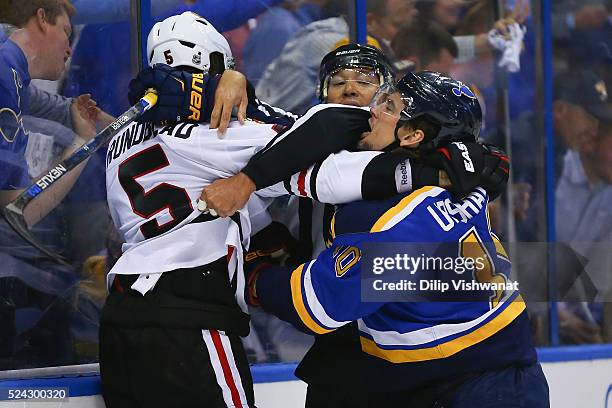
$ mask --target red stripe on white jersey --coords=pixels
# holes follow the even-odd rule
[[[229,264],[232,258],[235,247],[230,245],[228,245],[228,252],[226,256],[226,257],[228,264]]]
[[[308,196],[307,195],[305,188],[305,182],[307,171],[308,170],[304,170],[299,173],[297,185],[299,194],[304,197]]]
[[[228,407],[243,408],[248,408],[246,397],[238,370],[233,357],[230,340],[226,335],[215,330],[202,330],[202,334],[209,353],[212,366],[218,383],[222,390],[224,401]]]

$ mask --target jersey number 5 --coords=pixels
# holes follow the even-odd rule
[[[161,226],[156,218],[146,222],[140,226],[140,230],[146,239],[154,237],[170,230],[193,212],[190,198],[185,189],[163,182],[147,192],[135,179],[154,172],[170,165],[162,147],[158,144],[139,152],[130,157],[119,166],[119,181],[129,198],[133,212],[142,218],[149,219],[167,208],[172,219]]]

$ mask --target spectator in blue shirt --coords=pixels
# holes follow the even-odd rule
[[[57,145],[66,157],[85,141],[77,137],[69,138],[63,145],[56,140],[42,148],[45,135],[25,132],[34,124],[24,124],[23,115],[29,111],[29,91],[31,79],[57,80],[63,73],[66,61],[72,52],[69,43],[71,31],[70,16],[75,12],[68,0],[52,1],[14,0],[10,9],[9,23],[21,28],[13,33],[0,47],[0,162],[0,205],[4,206],[18,196],[30,182],[40,162],[54,153],[52,149]],[[62,365],[70,362],[67,303],[57,301],[58,297],[67,290],[75,280],[71,268],[59,268],[47,264],[32,252],[32,248],[10,231],[6,223],[0,223],[0,262],[3,266],[0,296],[3,300],[0,316],[3,341],[0,353],[12,357],[23,348],[19,341],[29,342],[28,364]],[[52,243],[58,243],[56,217],[50,217],[36,224],[54,208],[57,200],[61,200],[79,175],[82,165],[58,181],[53,194],[38,199],[26,208],[24,215],[29,225],[38,224],[38,232],[50,234]],[[14,359],[7,368],[18,368],[21,364]]]
[[[74,8],[68,0],[56,1],[41,1],[25,0],[19,2],[19,7],[11,7],[10,24],[19,27],[0,47],[0,96],[0,146],[3,164],[0,171],[0,204],[4,205],[18,196],[23,188],[29,184],[32,174],[26,159],[26,148],[28,144],[28,137],[23,124],[22,116],[29,111],[29,88],[31,79],[58,80],[65,70],[65,64],[71,53],[69,41],[71,30],[70,16],[74,14]],[[73,185],[83,166],[79,166],[56,183],[54,198],[60,200]],[[34,224],[54,208],[55,202],[40,199],[36,211],[26,211],[25,217],[30,225]],[[65,158],[86,142],[78,136],[62,154]],[[95,132],[82,132],[81,136],[88,138],[94,136]]]
[[[0,201],[5,204],[17,195],[20,189],[25,187],[29,182],[28,167],[26,162],[25,153],[28,140],[23,126],[22,115],[27,106],[29,85],[32,78],[58,80],[64,69],[66,61],[71,53],[69,39],[71,32],[70,17],[75,11],[68,1],[39,9],[33,2],[28,1],[20,3],[19,11],[15,6],[12,17],[14,25],[24,28],[15,32],[0,46],[0,58],[3,62],[0,66],[0,125],[2,158],[4,162],[0,174]]]
[[[607,93],[604,81],[592,72],[585,70],[576,71],[557,75],[554,83],[553,124],[555,140],[553,158],[555,182],[562,173],[564,157],[568,149],[580,153],[594,152],[599,124],[612,119],[612,111],[607,104]],[[545,135],[537,133],[537,114],[533,111],[525,111],[512,122],[513,173],[515,182],[528,185],[530,189],[529,200],[521,215],[516,215],[517,237],[522,241],[532,242],[542,239],[540,235],[542,218],[537,214],[543,204],[544,191],[538,181],[538,175],[543,173],[544,162],[537,157],[537,148],[533,148]],[[494,143],[499,143],[504,137],[502,129],[496,129],[485,137]]]
[[[608,303],[612,294],[612,258],[609,251],[612,240],[612,211],[609,204],[612,199],[612,106],[608,106],[609,118],[601,123],[599,132],[593,151],[581,151],[570,150],[565,154],[563,170],[555,192],[555,209],[557,241],[568,243],[584,260],[584,271],[594,286],[595,298],[582,297],[559,305],[560,333],[562,340],[571,343],[594,343],[612,340],[612,308]],[[584,288],[578,295],[587,292]]]

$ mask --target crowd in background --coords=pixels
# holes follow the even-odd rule
[[[503,147],[512,158],[512,178],[508,191],[491,207],[491,223],[503,242],[508,242],[522,290],[526,291],[537,341],[543,346],[548,342],[547,310],[551,294],[546,292],[547,262],[554,262],[557,271],[559,326],[562,343],[571,344],[612,342],[612,211],[608,204],[612,195],[612,106],[608,101],[606,84],[612,84],[612,2],[605,0],[554,0],[552,18],[554,93],[552,110],[554,146],[548,145],[544,126],[542,61],[539,12],[529,0],[507,1],[505,10],[498,10],[490,0],[367,0],[368,42],[384,51],[398,72],[432,70],[448,74],[475,88],[486,115],[482,138]],[[0,370],[97,362],[97,330],[99,313],[105,297],[105,274],[121,251],[121,239],[114,229],[106,204],[104,172],[105,149],[94,155],[59,206],[33,228],[38,240],[70,260],[71,267],[48,260],[1,221],[0,228]],[[348,0],[151,0],[154,21],[187,10],[198,12],[228,37],[239,69],[249,78],[260,100],[300,115],[317,103],[318,68],[323,56],[336,47],[349,41]],[[129,17],[129,1],[72,0],[76,10],[71,38],[71,52],[64,75],[57,81],[33,81],[28,90],[28,103],[21,115],[30,140],[26,156],[31,177],[44,173],[77,136],[91,137],[92,130],[79,120],[77,107],[91,96],[99,108],[95,132],[128,108],[127,93],[133,55]],[[255,311],[252,321],[252,334],[244,340],[253,362],[296,361],[303,355],[311,340],[277,319]],[[0,44],[18,28],[21,22],[11,20],[9,13],[0,12]],[[494,32],[504,32],[514,41],[511,52],[497,50]],[[545,244],[553,226],[557,245],[552,258]],[[548,201],[554,204],[554,226],[547,223]],[[551,150],[552,163],[547,175],[546,148]],[[521,31],[514,31],[514,22],[520,23]]]

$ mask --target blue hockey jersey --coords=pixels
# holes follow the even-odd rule
[[[412,193],[387,200],[354,202],[339,208],[332,222],[333,244],[316,259],[302,265],[290,273],[279,268],[264,270],[257,280],[257,295],[264,308],[305,331],[315,334],[326,334],[354,320],[358,323],[366,385],[377,391],[409,389],[457,375],[499,368],[512,364],[529,364],[535,361],[535,351],[531,342],[525,304],[509,278],[510,264],[502,245],[491,231],[486,208],[489,196],[480,187],[463,201],[454,201],[450,193],[440,187],[425,187]],[[364,263],[364,248],[371,251],[372,245],[410,243],[409,248],[420,248],[416,255],[480,257],[485,261],[467,273],[459,274],[430,267],[405,276],[417,286],[422,279],[442,283],[457,282],[490,284],[491,290],[467,291],[451,287],[446,292],[430,291],[425,301],[365,301],[363,289],[370,283],[371,265]]]
[[[25,187],[29,181],[28,168],[24,157],[28,140],[27,135],[23,127],[22,116],[27,97],[27,88],[30,82],[26,57],[20,48],[12,40],[8,40],[0,45],[0,190],[12,190]]]

